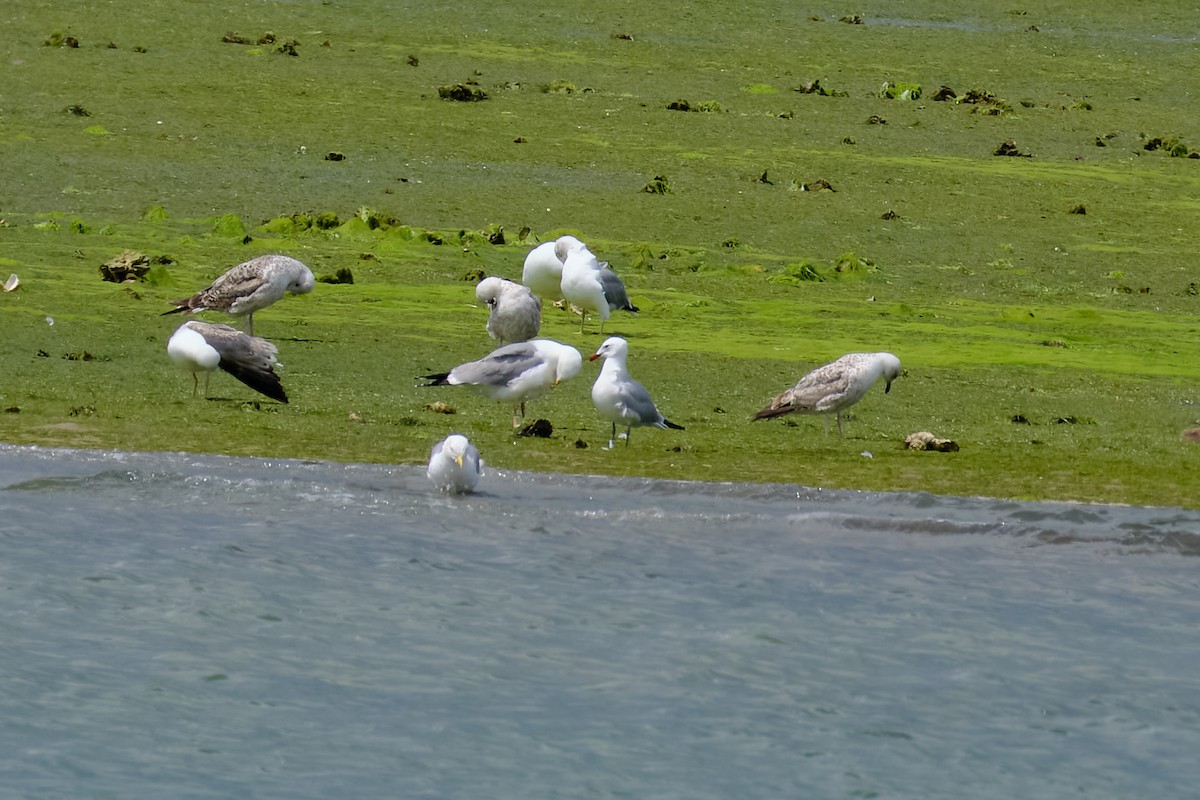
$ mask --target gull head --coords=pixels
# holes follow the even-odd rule
[[[628,353],[628,342],[621,337],[613,336],[604,341],[594,354],[590,356],[589,360],[593,361],[599,358],[606,358],[613,357],[624,358]]]

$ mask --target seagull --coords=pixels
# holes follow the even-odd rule
[[[887,352],[872,353],[852,353],[815,369],[803,377],[791,388],[779,395],[766,407],[755,413],[751,420],[765,419],[789,413],[825,413],[825,435],[829,435],[829,414],[836,414],[839,433],[844,438],[842,423],[842,411],[859,402],[874,383],[882,377],[886,380],[885,393],[889,392],[891,384],[901,373],[901,363],[897,357]]]
[[[564,255],[561,257],[557,254],[558,240],[545,242],[532,249],[527,255],[523,265],[522,282],[538,296],[554,303],[562,298],[560,286]],[[560,239],[572,239],[575,237],[560,237]]]
[[[541,302],[529,288],[518,283],[497,277],[487,277],[476,286],[476,298],[489,307],[488,334],[502,345],[527,340],[537,336],[541,322]]]
[[[223,311],[234,316],[246,316],[248,320],[248,333],[253,336],[253,313],[283,298],[286,293],[302,294],[310,292],[314,286],[314,277],[310,269],[301,262],[288,256],[274,254],[260,256],[233,267],[218,278],[208,287],[189,297],[170,302],[177,307],[163,314],[179,313],[188,314],[209,310]]]
[[[206,373],[205,394],[207,399],[209,381],[212,372],[219,368],[227,372],[251,388],[282,403],[289,402],[275,370],[277,349],[275,345],[261,338],[253,337],[230,326],[193,320],[184,323],[172,335],[167,346],[168,355],[173,361],[192,372],[194,383],[193,397],[198,393],[198,372]]]
[[[450,494],[461,494],[473,491],[480,478],[482,463],[478,450],[464,435],[452,434],[433,446],[427,470],[427,477],[441,490]]]
[[[561,382],[577,374],[581,367],[582,357],[575,348],[548,339],[535,339],[500,347],[481,359],[459,365],[448,372],[421,376],[431,382],[423,386],[470,385],[493,400],[508,400],[514,403],[513,428],[519,427],[525,414],[525,403],[547,393]]]
[[[598,358],[605,359],[599,375],[592,388],[591,395],[594,405],[601,415],[612,421],[612,437],[608,445],[610,450],[614,445],[618,423],[625,425],[626,447],[629,442],[630,431],[633,426],[649,426],[681,430],[685,428],[668,420],[659,412],[645,387],[630,376],[626,366],[628,343],[622,337],[609,337],[591,357],[593,361]]]
[[[638,309],[630,302],[624,286],[619,277],[605,264],[601,264],[584,244],[575,240],[577,244],[571,245],[563,264],[560,288],[564,298],[583,312],[580,331],[583,332],[588,312],[596,314],[601,320],[601,331],[612,310],[619,309],[636,313]]]

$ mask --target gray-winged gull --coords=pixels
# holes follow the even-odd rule
[[[478,449],[462,434],[451,434],[433,446],[427,469],[427,477],[442,491],[453,494],[472,492],[480,479],[482,463]]]
[[[491,399],[499,401],[512,401],[514,405],[513,428],[519,427],[525,413],[525,403],[547,393],[561,382],[577,374],[582,364],[582,355],[574,348],[548,339],[536,339],[502,346],[478,360],[459,365],[448,372],[421,376],[432,381],[424,386],[465,385],[473,387]]]
[[[489,307],[487,332],[502,345],[531,339],[537,336],[541,323],[541,302],[527,286],[498,277],[488,277],[479,282],[476,288],[476,298]]]
[[[623,424],[626,429],[626,446],[628,446],[631,427],[648,426],[681,430],[684,428],[666,419],[655,405],[649,393],[642,384],[632,378],[627,368],[628,343],[621,337],[609,337],[589,359],[605,358],[599,375],[591,390],[591,396],[598,413],[612,421],[612,436],[608,447],[613,447],[616,438],[617,424]]]
[[[630,302],[623,283],[614,271],[598,261],[596,257],[583,243],[576,240],[577,244],[571,246],[564,260],[560,287],[564,298],[583,312],[580,330],[582,334],[589,311],[601,319],[600,331],[613,310],[624,310],[636,313],[638,309]]]

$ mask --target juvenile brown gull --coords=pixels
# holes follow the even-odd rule
[[[194,380],[194,397],[198,392],[198,373],[205,372],[205,395],[207,399],[210,376],[219,367],[251,388],[282,403],[289,402],[275,369],[277,349],[275,345],[263,339],[251,336],[227,325],[191,320],[180,326],[171,337],[167,346],[168,355],[175,362],[191,372]]]
[[[902,373],[899,359],[890,352],[852,353],[815,369],[804,376],[791,388],[779,395],[766,407],[756,413],[751,420],[766,419],[790,413],[825,413],[825,434],[829,434],[829,414],[836,414],[839,433],[843,438],[842,411],[859,402],[874,383],[881,378],[886,379],[885,393],[889,392],[891,384]]]
[[[234,316],[246,316],[248,321],[247,332],[253,336],[253,313],[283,298],[288,293],[301,294],[311,292],[314,286],[314,277],[310,269],[300,261],[284,255],[273,254],[260,256],[232,267],[206,288],[189,297],[171,302],[176,308],[163,314],[181,313],[188,314],[211,310],[224,312]]]

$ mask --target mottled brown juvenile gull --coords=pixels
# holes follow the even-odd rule
[[[172,335],[167,346],[168,355],[175,362],[191,372],[194,380],[194,397],[198,391],[198,373],[205,372],[205,395],[207,399],[210,374],[218,368],[227,372],[254,390],[283,403],[289,402],[274,368],[277,351],[275,345],[263,339],[251,336],[227,325],[192,320],[184,323]]]
[[[476,286],[476,298],[487,305],[489,309],[487,332],[502,345],[528,340],[537,336],[541,322],[541,302],[527,286],[498,277],[487,277]]]
[[[176,308],[163,314],[181,313],[188,314],[210,310],[225,312],[231,315],[248,317],[248,334],[253,335],[253,313],[283,298],[286,293],[303,294],[313,290],[314,277],[310,269],[300,261],[284,255],[273,254],[260,256],[232,267],[209,286],[189,297],[171,302]]]
[[[480,479],[482,463],[478,449],[462,434],[451,434],[433,446],[427,469],[427,477],[441,490],[451,495],[472,492]]]
[[[756,413],[751,420],[766,419],[790,413],[825,413],[825,434],[829,434],[829,414],[836,414],[839,434],[843,436],[842,411],[859,402],[874,383],[882,377],[886,380],[885,393],[890,391],[891,383],[902,373],[899,359],[890,352],[852,353],[815,369],[803,377],[791,388],[779,395],[766,407]]]
[[[595,407],[602,416],[612,421],[612,431],[608,448],[614,447],[618,423],[625,426],[626,447],[629,443],[630,433],[632,426],[649,426],[682,430],[683,427],[667,420],[657,408],[649,393],[642,384],[632,378],[627,368],[628,343],[622,337],[609,337],[589,359],[605,358],[604,363],[591,391],[591,396]]]
[[[547,393],[561,382],[577,374],[581,367],[582,357],[575,348],[548,339],[536,339],[502,346],[481,359],[459,365],[448,372],[421,376],[432,381],[424,386],[465,385],[472,386],[491,399],[499,401],[512,401],[514,405],[513,428],[519,427],[525,414],[525,403]]]

